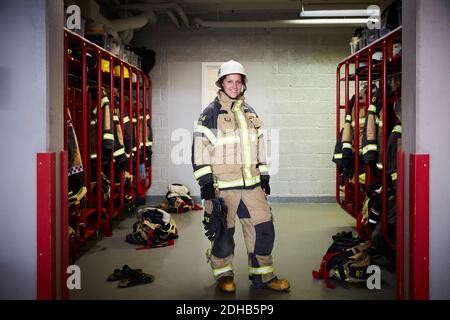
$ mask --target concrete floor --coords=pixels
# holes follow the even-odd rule
[[[124,241],[126,234],[130,233],[135,218],[127,218],[114,223],[113,236],[89,241],[84,252],[76,262],[81,269],[81,290],[71,290],[70,299],[163,299],[170,300],[251,299],[315,299],[395,299],[395,275],[385,268],[381,268],[381,290],[368,290],[364,284],[337,283],[337,289],[328,289],[322,280],[314,280],[311,275],[311,271],[318,268],[324,253],[331,243],[331,236],[337,232],[352,230],[355,221],[336,204],[276,204],[271,205],[274,216],[276,235],[273,253],[275,273],[280,277],[289,279],[292,288],[289,293],[280,293],[250,289],[247,272],[247,257],[240,224],[237,224],[235,238],[236,246],[234,264],[237,292],[233,295],[226,295],[216,290],[210,267],[206,262],[205,253],[210,244],[205,237],[202,224],[203,212],[197,211],[177,215],[173,215],[178,227],[180,236],[171,247],[140,250]],[[117,288],[117,282],[107,282],[106,278],[117,268],[121,268],[125,263],[134,268],[142,268],[146,272],[155,276],[155,281],[149,284],[128,288]]]

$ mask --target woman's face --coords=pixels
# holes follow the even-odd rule
[[[223,89],[226,94],[230,97],[234,99],[240,95],[243,83],[242,82],[242,76],[239,74],[230,74],[225,77],[223,81]]]

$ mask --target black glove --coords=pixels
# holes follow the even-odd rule
[[[264,190],[265,194],[270,195],[270,191],[269,178],[261,178],[261,188]]]
[[[215,198],[215,189],[213,183],[208,183],[201,187],[201,198],[205,200],[210,200]]]
[[[212,213],[207,213],[205,210],[203,223],[206,231],[205,236],[211,241],[216,240],[220,235],[222,231],[226,229],[227,225],[226,220],[227,213],[227,209],[223,198],[220,198],[211,200],[213,205]]]

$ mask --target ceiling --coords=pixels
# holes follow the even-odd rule
[[[302,0],[229,0],[173,0],[169,1],[161,0],[97,0],[104,15],[111,19],[123,17],[125,11],[127,15],[136,15],[141,14],[144,10],[136,10],[137,5],[144,5],[150,8],[158,7],[159,9],[153,11],[158,15],[158,21],[171,20],[175,23],[174,17],[180,19],[178,27],[188,27],[185,23],[183,24],[179,16],[179,11],[175,7],[165,8],[165,6],[175,6],[183,11],[186,15],[189,22],[189,26],[195,26],[195,18],[199,18],[206,21],[258,21],[273,20],[298,19],[302,2],[304,10],[335,9],[364,9],[373,4],[381,6],[388,0]],[[166,13],[170,11],[173,13]]]

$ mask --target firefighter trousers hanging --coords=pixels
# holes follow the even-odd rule
[[[227,228],[212,244],[211,252],[208,253],[208,259],[211,265],[215,279],[217,279],[227,276],[233,277],[233,265],[234,249],[235,245],[234,240],[236,214],[240,220],[248,255],[248,265],[249,277],[253,285],[257,285],[268,282],[275,277],[272,264],[272,258],[271,254],[273,247],[275,235],[272,214],[265,197],[264,191],[259,187],[253,189],[231,190],[220,190],[218,196],[224,199],[228,209],[227,216]],[[210,213],[212,210],[212,205],[211,201],[205,200],[205,210]]]

